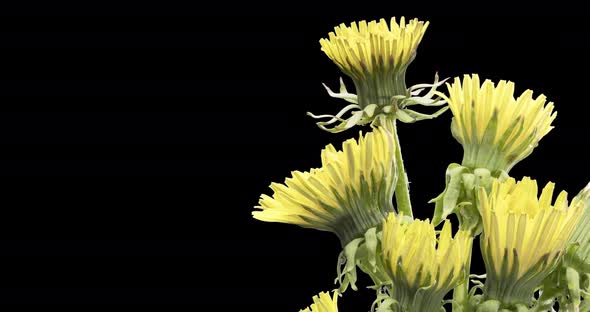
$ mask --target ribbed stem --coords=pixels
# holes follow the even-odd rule
[[[391,129],[393,136],[395,148],[395,156],[397,176],[398,178],[395,190],[396,203],[397,207],[398,213],[403,213],[403,215],[408,217],[413,218],[413,214],[411,204],[409,189],[409,184],[407,174],[404,165],[402,156],[401,147],[397,131],[396,120],[388,120],[388,122],[391,122]]]
[[[392,104],[392,97],[396,95],[405,95],[407,90],[405,79],[406,69],[410,62],[404,67],[392,72],[375,73],[363,79],[353,79],[355,84],[360,106],[365,107],[370,104],[376,104],[379,106],[383,106]],[[394,141],[397,182],[395,189],[395,194],[398,213],[403,213],[403,215],[413,218],[409,190],[409,185],[407,176],[403,162],[399,138],[397,133],[395,117],[392,116],[384,121],[385,125],[392,134]]]
[[[470,268],[472,252],[472,248],[469,249],[469,255],[465,265],[465,273],[466,271],[465,277],[463,283],[453,289],[453,299],[452,312],[462,312],[469,311],[469,296],[468,298],[469,287],[470,279],[469,281]]]

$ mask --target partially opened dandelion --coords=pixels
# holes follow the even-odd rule
[[[344,246],[353,239],[362,236],[365,231],[381,222],[386,214],[394,211],[392,199],[396,178],[393,158],[394,152],[391,134],[384,128],[378,128],[371,132],[360,136],[359,140],[350,139],[344,142],[341,152],[337,150],[330,144],[322,152],[322,167],[306,172],[293,171],[292,178],[286,179],[285,184],[272,183],[271,188],[274,192],[273,196],[261,195],[259,210],[252,213],[255,218],[264,221],[289,223],[320,230],[334,232],[340,239]]]
[[[451,126],[451,131],[456,140],[463,146],[463,158],[461,164],[450,163],[447,170],[447,184],[443,193],[433,200],[436,204],[435,223],[439,223],[452,213],[456,213],[462,228],[469,228],[476,234],[481,232],[475,196],[479,187],[489,188],[493,179],[506,180],[511,169],[519,162],[530,155],[541,139],[553,128],[552,123],[556,116],[553,103],[547,101],[544,95],[533,96],[533,91],[527,90],[515,98],[515,83],[503,80],[495,84],[490,80],[481,81],[477,74],[463,76],[463,80],[456,78],[452,84],[447,83],[449,95],[437,93],[447,101],[453,115]]]
[[[517,304],[529,305],[536,289],[557,265],[567,246],[569,240],[580,219],[584,207],[583,202],[575,200],[570,207],[567,200],[567,193],[563,190],[552,205],[554,183],[548,183],[538,198],[537,182],[527,177],[517,183],[513,177],[502,183],[495,181],[490,194],[480,187],[479,208],[482,215],[484,230],[481,240],[481,247],[487,273],[486,284],[486,298],[500,301],[502,306],[507,307]]]
[[[328,39],[320,39],[321,50],[339,67],[341,71],[353,79],[357,91],[358,103],[363,107],[372,104],[385,105],[390,103],[392,96],[406,93],[405,79],[405,71],[416,55],[416,51],[429,23],[412,19],[407,24],[403,16],[398,23],[395,18],[391,18],[389,23],[383,19],[379,21],[362,21],[358,23],[354,22],[349,26],[342,24],[334,28],[334,32],[330,32]]]
[[[446,221],[437,239],[435,227],[428,221],[416,220],[409,224],[392,214],[386,220],[383,227],[383,239],[382,243],[384,263],[394,284],[392,293],[395,300],[394,307],[406,311],[438,311],[441,307],[444,296],[456,286],[462,282],[467,272],[465,271],[470,254],[472,238],[467,232],[460,231],[452,239],[450,222]]]
[[[553,128],[551,124],[556,116],[552,102],[547,103],[544,95],[533,96],[533,91],[527,90],[515,99],[514,94],[515,83],[503,80],[495,84],[488,79],[481,83],[478,75],[465,75],[462,82],[458,77],[452,84],[447,84],[449,92],[449,97],[443,96],[447,101],[453,114],[452,129],[453,136],[463,145],[464,153],[462,165],[471,168],[485,168],[493,172],[502,171],[509,172],[512,167],[530,154],[541,139]]]
[[[509,176],[513,167],[532,153],[542,138],[552,130],[556,112],[544,95],[527,90],[517,95],[514,82],[481,80],[477,74],[467,75],[447,84],[447,93],[436,91],[446,80],[435,75],[434,83],[406,87],[406,73],[429,26],[429,22],[403,18],[341,24],[320,41],[321,49],[353,83],[356,93],[349,92],[342,78],[339,93],[326,86],[329,96],[349,102],[338,113],[316,116],[318,128],[333,133],[364,125],[368,131],[357,139],[345,140],[339,151],[331,143],[321,152],[321,167],[304,172],[296,171],[281,184],[271,183],[272,195],[262,195],[253,215],[257,220],[286,223],[336,233],[343,249],[334,259],[338,261],[336,282],[334,294],[324,292],[313,297],[313,304],[300,312],[335,312],[347,305],[345,293],[349,287],[358,292],[365,288],[357,286],[357,268],[371,278],[367,287],[376,291],[370,312],[440,312],[450,308],[455,312],[532,312],[555,311],[556,301],[560,311],[590,311],[590,184],[569,202],[565,190],[554,199],[554,183],[548,183],[539,194],[536,181],[528,177],[518,180]],[[403,160],[397,122],[409,123],[439,117],[449,108],[452,112],[451,133],[464,149],[461,163],[451,163],[445,171],[445,190],[431,202],[435,203],[431,221],[414,219],[408,179]],[[471,275],[472,242],[478,235],[486,271],[484,275]],[[429,114],[414,111],[415,105],[438,108]],[[449,219],[450,214],[456,214],[458,225]],[[274,257],[264,261],[281,261]]]
[[[334,93],[331,89],[324,85],[332,97],[343,99],[350,103],[335,115],[309,115],[315,118],[328,118],[317,123],[320,128],[332,132],[341,132],[358,124],[362,125],[378,121],[383,118],[397,118],[405,122],[414,122],[420,120],[433,118],[443,113],[448,107],[444,107],[433,114],[425,114],[409,109],[411,105],[440,106],[446,103],[433,93],[441,83],[436,75],[434,84],[420,84],[408,89],[406,85],[406,70],[416,56],[418,47],[430,23],[412,19],[407,22],[403,16],[398,22],[394,16],[389,22],[385,20],[352,22],[349,26],[342,24],[338,26],[324,38],[320,40],[321,49],[339,68],[342,72],[352,79],[356,90],[356,94],[348,92],[342,79],[340,81],[340,93]],[[419,97],[421,92],[429,87],[431,91]],[[348,112],[351,117],[345,117]]]

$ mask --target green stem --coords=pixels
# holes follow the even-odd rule
[[[469,279],[472,253],[472,248],[469,249],[469,255],[465,265],[465,277],[463,283],[453,289],[453,297],[452,312],[464,312],[469,311],[469,289],[470,277]]]
[[[403,213],[403,215],[408,217],[413,218],[413,214],[411,204],[409,190],[409,185],[406,171],[404,166],[403,161],[399,139],[397,132],[396,119],[390,120],[388,118],[393,136],[395,147],[395,158],[398,178],[397,183],[395,190],[395,194],[398,213]]]

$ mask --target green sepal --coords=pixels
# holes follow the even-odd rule
[[[509,311],[516,312],[528,312],[529,310],[529,308],[523,304],[516,304],[512,310]]]
[[[564,263],[564,266],[573,268],[580,272],[584,272],[588,271],[588,265],[582,260],[578,257],[576,257],[578,250],[580,247],[580,242],[575,242],[567,245],[565,250],[563,259]]]
[[[580,276],[578,272],[572,268],[566,268],[566,279],[569,298],[573,306],[579,308],[581,302],[580,291]]]
[[[375,114],[375,112],[378,107],[376,104],[369,104],[371,105],[367,105],[363,110],[368,117],[373,117]]]
[[[501,303],[497,300],[488,300],[481,303],[477,306],[476,312],[495,312],[499,311]]]
[[[435,202],[435,210],[432,222],[434,225],[438,225],[447,218],[450,214],[455,212],[457,207],[457,203],[461,195],[462,189],[462,174],[468,170],[467,168],[455,163],[453,163],[448,166],[446,173],[446,183],[444,191],[437,197],[428,202],[431,203]]]
[[[358,97],[356,94],[352,94],[347,91],[346,87],[342,78],[341,76],[340,79],[340,93],[336,93],[331,90],[326,84],[322,84],[327,91],[330,96],[334,98],[339,98],[351,103],[358,104]]]
[[[357,266],[363,272],[369,276],[373,282],[372,286],[367,287],[371,289],[378,289],[384,286],[391,285],[391,280],[385,271],[385,270],[382,258],[381,245],[380,246],[382,233],[378,232],[376,228],[371,228],[365,234],[365,240],[360,245],[356,256]]]
[[[401,311],[401,307],[399,303],[394,299],[390,298],[386,298],[388,299],[384,299],[378,306],[376,311],[375,309],[375,312],[394,312]]]
[[[396,117],[401,121],[405,123],[413,123],[417,121],[433,119],[439,116],[449,109],[449,106],[446,106],[431,114],[426,114],[417,112],[413,110],[407,109],[399,109],[396,113]]]
[[[405,123],[412,123],[416,121],[415,119],[406,112],[404,110],[400,110],[396,112],[396,118],[401,121]]]
[[[349,286],[356,291],[357,289],[356,283],[357,279],[357,267],[363,272],[370,276],[374,284],[368,288],[378,289],[382,286],[391,284],[391,280],[385,271],[382,261],[380,244],[381,240],[381,233],[376,226],[366,231],[363,237],[352,240],[345,246],[338,259],[337,276],[335,283],[339,283],[339,287],[340,293],[344,293]]]
[[[428,202],[435,203],[435,210],[433,216],[433,224],[438,225],[447,218],[450,214],[455,213],[459,220],[459,227],[463,230],[470,231],[473,236],[480,234],[484,228],[481,222],[481,218],[477,206],[477,192],[480,187],[484,187],[488,191],[490,190],[493,180],[498,178],[501,182],[505,180],[510,176],[504,171],[500,171],[492,172],[485,168],[469,168],[452,162],[448,167],[445,176],[445,189],[440,195]]]
[[[368,230],[367,231],[364,236],[365,238],[365,244],[366,248],[369,252],[367,253],[368,261],[373,267],[373,270],[376,271],[377,262],[376,257],[377,245],[378,241],[376,228],[372,228]]]
[[[449,109],[444,98],[435,90],[447,80],[439,81],[438,74],[435,74],[435,81],[431,84],[420,84],[406,89],[404,81],[402,89],[394,90],[389,87],[379,86],[365,83],[360,92],[356,84],[358,95],[348,92],[341,77],[340,82],[340,93],[333,92],[327,85],[323,85],[331,97],[345,100],[351,104],[343,108],[335,115],[315,115],[308,112],[308,115],[315,119],[328,119],[316,123],[319,128],[331,133],[338,133],[359,125],[373,124],[378,123],[378,119],[382,117],[394,117],[403,122],[407,123],[436,118]],[[444,106],[431,114],[422,113],[406,108],[415,105],[420,105],[429,107]],[[427,88],[431,89],[423,96],[418,95]],[[404,79],[403,75],[399,79]]]
[[[478,168],[474,169],[475,182],[477,187],[485,187],[491,185],[493,179],[490,170],[489,170],[485,168]]]
[[[469,306],[471,307],[475,307],[479,306],[482,302],[483,298],[483,295],[479,294],[476,295],[470,291],[469,302]]]
[[[356,263],[355,257],[358,249],[359,244],[362,242],[363,238],[357,238],[348,243],[344,248],[340,255],[338,260],[337,277],[334,283],[338,282],[340,285],[339,292],[344,293],[349,285],[353,290],[357,291],[356,282],[357,280]],[[344,268],[342,271],[342,259],[345,259]]]

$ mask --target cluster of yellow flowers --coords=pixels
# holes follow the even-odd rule
[[[590,185],[569,203],[565,190],[553,201],[554,183],[547,183],[539,197],[537,182],[527,177],[518,180],[507,175],[511,168],[530,154],[544,136],[551,130],[556,114],[544,95],[533,97],[533,91],[527,90],[515,98],[513,81],[481,81],[478,75],[466,75],[447,84],[448,94],[436,91],[437,83],[406,88],[405,73],[429,24],[415,19],[408,22],[402,17],[399,23],[393,17],[389,24],[384,20],[339,25],[326,39],[320,39],[321,48],[343,73],[352,78],[358,94],[342,93],[333,95],[358,104],[361,111],[358,116],[345,121],[345,129],[371,121],[371,131],[344,142],[340,151],[329,144],[321,153],[322,167],[305,172],[294,171],[284,184],[272,183],[273,196],[263,195],[253,215],[257,220],[287,223],[334,233],[339,237],[351,266],[357,265],[374,279],[379,289],[387,289],[376,300],[377,311],[439,311],[443,306],[443,298],[454,288],[453,311],[549,311],[556,297],[562,306],[569,304],[581,308],[571,285],[576,273],[590,273],[590,223],[579,220],[590,220]],[[433,222],[413,219],[395,120],[408,119],[408,106],[416,104],[429,106],[447,104],[452,113],[451,132],[464,149],[463,163],[449,166],[447,187],[440,197],[445,214],[435,213],[445,221],[439,232]],[[481,250],[487,272],[485,284],[476,280],[476,287],[469,289],[471,256],[473,239],[480,234]],[[337,299],[341,292],[336,291],[332,297],[326,292],[315,296],[307,312],[337,312]],[[453,236],[451,221],[445,219],[451,212],[459,216],[459,228]],[[425,97],[419,94],[428,87],[432,88]],[[543,296],[536,298],[535,293],[541,289]],[[334,120],[344,120],[340,113]],[[435,94],[442,100],[432,100]],[[563,277],[570,278],[562,285]],[[382,107],[378,114],[374,107]],[[557,285],[549,284],[556,279]]]

